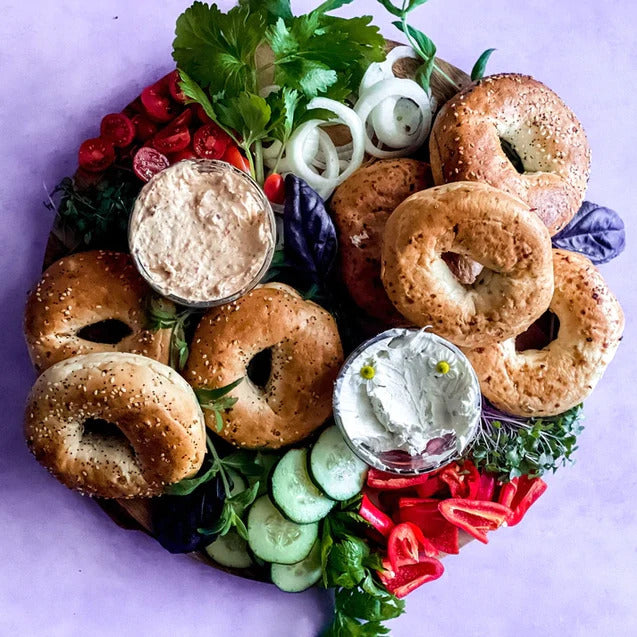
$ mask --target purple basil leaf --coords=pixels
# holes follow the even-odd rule
[[[608,262],[620,254],[625,246],[625,234],[624,223],[618,214],[611,209],[588,202],[584,202],[575,216],[568,225],[552,238],[553,247],[579,252],[587,257],[596,265]]]
[[[336,231],[332,220],[326,210],[324,201],[305,181],[290,173],[285,180],[284,229],[284,243],[286,259],[294,266],[300,268],[302,276],[312,284],[322,285],[328,276],[334,262],[337,250]]]

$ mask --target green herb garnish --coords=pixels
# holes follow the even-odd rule
[[[500,480],[505,482],[522,475],[537,477],[550,470],[554,472],[569,462],[575,462],[571,457],[577,446],[577,437],[581,432],[582,406],[579,405],[558,416],[525,419],[508,416],[488,406],[483,409],[481,428],[471,453],[477,466],[497,475]]]
[[[229,384],[223,387],[214,389],[202,388],[195,388],[195,393],[202,409],[208,410],[214,412],[216,429],[219,433],[223,428],[223,420],[221,414],[224,411],[233,407],[239,398],[226,396],[243,381],[243,377],[240,378]]]

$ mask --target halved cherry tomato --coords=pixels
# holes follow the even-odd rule
[[[379,577],[389,592],[400,598],[404,597],[409,593],[423,584],[438,579],[444,572],[444,567],[440,561],[432,557],[425,557],[415,564],[408,564],[396,569],[393,568],[389,560],[385,558],[382,562],[384,570],[378,572]]]
[[[170,163],[166,156],[153,148],[146,146],[138,150],[133,160],[133,169],[136,175],[144,181],[148,181],[156,174],[168,167]]]
[[[214,123],[210,123],[200,127],[194,134],[193,143],[193,148],[198,156],[205,159],[221,159],[224,155],[231,141],[227,133]]]
[[[285,186],[283,177],[277,173],[272,173],[265,179],[263,187],[264,192],[269,201],[276,204],[283,204],[285,200]]]
[[[191,139],[190,132],[187,125],[176,124],[176,120],[156,133],[152,140],[152,146],[162,153],[166,154],[178,152],[187,148],[190,144]]]
[[[367,477],[367,485],[371,487],[383,490],[404,489],[417,486],[426,482],[430,479],[430,475],[426,474],[410,477],[398,477],[394,474],[384,472],[370,467]]]
[[[144,142],[151,138],[158,130],[157,124],[152,121],[144,114],[137,114],[131,119],[135,127],[136,136],[140,141]]]
[[[512,514],[511,509],[496,502],[472,500],[457,498],[450,498],[439,503],[439,509],[442,515],[450,522],[459,528],[465,531],[483,543],[488,543],[487,532],[495,530],[510,519]]]
[[[364,494],[361,501],[361,505],[358,513],[380,533],[385,537],[389,536],[394,526],[394,524],[390,517],[373,504],[367,495]]]
[[[141,97],[139,96],[122,109],[122,113],[132,119],[135,114],[141,113],[145,113],[144,107],[141,101]]]
[[[421,556],[432,557],[438,555],[438,551],[432,543],[424,537],[423,532],[414,524],[410,522],[404,522],[395,526],[392,530],[388,540],[387,549],[387,553],[393,570],[396,570],[404,565],[418,563]]]
[[[446,520],[440,512],[438,506],[440,501],[435,499],[407,498],[401,498],[398,513],[398,519],[402,522],[411,522],[418,526],[425,536],[435,548],[444,553],[459,554],[459,537],[458,528]]]
[[[102,118],[100,126],[100,136],[105,139],[110,140],[115,147],[123,148],[131,144],[135,136],[135,126],[129,117],[122,113],[111,113]]]
[[[176,101],[181,103],[185,103],[187,99],[185,95],[179,86],[180,79],[179,71],[176,69],[168,75],[168,85],[169,91],[171,95]]]
[[[197,159],[197,156],[189,145],[188,147],[178,152],[169,155],[168,158],[171,164],[171,165],[180,161],[187,159]]]
[[[513,512],[511,517],[508,521],[508,526],[515,526],[520,522],[528,510],[547,489],[547,484],[540,478],[530,478],[527,476],[521,476],[517,485],[517,489],[512,499],[510,506]]]
[[[440,478],[448,484],[452,498],[464,498],[475,499],[480,483],[480,474],[472,461],[468,459],[461,464],[456,461],[443,469],[440,474]]]
[[[149,117],[155,121],[164,122],[170,121],[177,114],[177,107],[173,101],[170,94],[167,83],[167,78],[163,78],[160,81],[143,89],[141,96],[142,103]]]
[[[233,145],[227,149],[222,159],[227,162],[245,172],[249,174],[251,173],[249,161],[247,159],[240,151],[237,146]]]
[[[202,124],[207,124],[212,122],[211,118],[206,114],[204,108],[199,104],[194,104],[194,111],[197,118]]]
[[[111,141],[99,137],[91,139],[85,140],[81,145],[78,152],[78,161],[80,168],[89,172],[101,172],[110,166],[115,161],[115,152],[114,147]]]

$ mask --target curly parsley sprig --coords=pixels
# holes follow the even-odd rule
[[[498,475],[501,481],[507,482],[521,475],[540,476],[547,471],[554,471],[570,462],[574,462],[571,456],[577,448],[577,437],[582,431],[582,404],[556,416],[526,419],[509,416],[487,404],[483,409],[481,428],[471,452],[476,465]]]

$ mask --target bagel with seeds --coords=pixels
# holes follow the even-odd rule
[[[25,311],[24,330],[30,357],[39,372],[60,361],[81,354],[100,352],[129,352],[144,355],[164,363],[168,362],[170,346],[170,329],[147,330],[146,300],[151,291],[136,269],[129,254],[97,250],[73,254],[54,263],[45,271],[40,281],[29,295]]]
[[[46,370],[37,380],[28,397],[24,427],[27,443],[37,460],[68,487],[88,495],[110,498],[148,497],[160,495],[167,485],[194,475],[202,465],[206,447],[206,436],[203,415],[193,391],[186,381],[170,367],[143,356],[128,353],[111,352],[80,355],[57,363]]]
[[[336,323],[330,314],[315,303],[305,300],[293,288],[277,283],[258,287],[236,301],[210,310],[202,318],[194,334],[189,358],[183,375],[194,388],[222,388],[241,378],[242,382],[228,395],[239,400],[222,414],[223,426],[218,434],[233,445],[248,448],[279,448],[302,440],[323,424],[330,415],[334,381],[343,361],[343,351]],[[206,424],[213,432],[217,430],[214,412],[205,409]],[[260,359],[265,364],[257,379],[251,372],[251,362]]]
[[[489,346],[465,351],[478,375],[483,393],[490,402],[503,411],[520,416],[550,416],[562,413],[582,402],[594,389],[614,355],[620,342],[624,326],[624,317],[620,304],[608,288],[601,274],[587,258],[579,254],[563,250],[555,250],[553,254],[555,281],[555,290],[549,309],[559,318],[559,330],[556,338],[542,349],[517,350],[514,338]]]
[[[548,308],[553,292],[551,241],[547,229],[527,205],[514,197],[485,184],[473,182],[459,182],[425,190],[408,197],[392,214],[386,223],[382,253],[382,279],[389,298],[400,313],[418,327],[431,326],[434,332],[459,346],[476,347],[493,344],[522,332]],[[485,267],[474,284],[465,287],[454,276],[442,256],[447,253],[456,253],[479,263]]]
[[[484,182],[518,197],[532,208],[546,225],[551,235],[555,234],[571,220],[582,204],[590,171],[590,148],[582,126],[574,114],[554,92],[541,83],[528,76],[516,74],[501,74],[485,78],[464,89],[445,104],[435,120],[430,138],[430,158],[435,184],[461,181]],[[514,151],[522,165],[516,168],[506,153]]]

